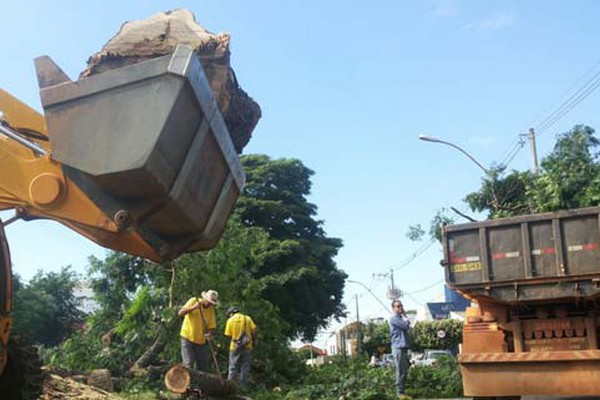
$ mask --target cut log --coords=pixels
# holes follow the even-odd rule
[[[174,393],[183,394],[190,388],[200,389],[205,394],[211,396],[228,396],[236,394],[238,390],[238,385],[233,381],[222,379],[215,375],[189,369],[182,365],[175,365],[166,372],[164,382],[168,390]]]
[[[211,85],[218,105],[238,155],[248,142],[255,127],[261,116],[261,108],[239,85],[234,72],[230,65],[230,35],[226,33],[213,34],[198,24],[190,11],[180,9],[157,14],[147,19],[139,21],[130,21],[123,24],[119,32],[105,44],[103,48],[89,58],[87,67],[79,77],[85,77],[144,61],[173,52],[178,44],[184,44],[192,47],[200,60],[207,78]]]
[[[88,377],[87,384],[96,388],[103,390],[107,392],[112,392],[114,391],[112,379],[110,371],[107,369],[98,369],[91,371]]]

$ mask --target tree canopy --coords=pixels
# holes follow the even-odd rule
[[[28,284],[23,284],[17,275],[13,276],[14,284],[14,306],[13,313],[14,323],[13,327],[15,331],[24,336],[33,343],[51,346],[59,344],[70,334],[80,328],[84,320],[84,313],[78,308],[80,300],[75,297],[74,290],[77,284],[77,275],[68,267],[63,267],[60,272],[37,273]]]
[[[594,129],[588,126],[577,125],[570,131],[559,135],[552,152],[541,160],[539,173],[513,171],[505,175],[502,167],[492,168],[478,191],[466,195],[465,200],[473,211],[487,212],[489,218],[499,218],[517,215],[593,206],[600,204],[600,165],[598,157],[599,140],[594,136]]]
[[[343,315],[342,293],[346,274],[337,268],[333,258],[341,246],[341,240],[325,236],[322,221],[315,219],[317,207],[306,200],[311,188],[310,178],[313,173],[298,160],[273,160],[261,155],[243,157],[242,161],[248,178],[246,187],[219,243],[211,251],[183,255],[176,260],[161,266],[130,255],[112,252],[103,260],[90,258],[89,278],[100,308],[87,319],[88,329],[73,336],[60,347],[46,355],[51,363],[75,370],[88,370],[92,368],[107,368],[119,375],[151,365],[162,359],[174,363],[180,360],[179,332],[181,321],[176,312],[187,300],[210,288],[220,292],[220,304],[217,309],[217,327],[224,327],[226,307],[235,305],[253,318],[259,328],[259,344],[254,355],[254,376],[266,383],[271,381],[284,382],[302,369],[297,356],[287,348],[289,340],[297,337],[310,338],[331,319]],[[227,349],[229,344],[219,328],[214,349]],[[221,371],[225,370],[227,361],[226,351],[216,350]]]
[[[260,227],[269,234],[269,246],[262,255],[262,262],[251,270],[252,277],[260,281],[262,295],[279,309],[283,319],[289,324],[286,333],[289,337],[300,336],[307,340],[313,339],[319,328],[326,326],[331,317],[338,318],[344,316],[344,306],[342,302],[344,282],[347,275],[337,267],[333,259],[343,244],[340,239],[327,237],[323,228],[323,221],[314,218],[318,208],[307,200],[312,185],[310,179],[314,173],[296,159],[271,159],[265,155],[249,155],[241,158],[247,177],[246,186],[236,208],[236,214],[246,227]]]

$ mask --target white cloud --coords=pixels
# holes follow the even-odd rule
[[[453,18],[459,16],[459,10],[457,5],[453,3],[448,2],[444,2],[435,6],[433,13],[434,18],[438,19],[441,18]]]
[[[467,140],[471,144],[475,144],[482,147],[487,148],[493,147],[493,146],[497,144],[497,141],[495,137],[491,136],[478,136],[476,137],[472,137]]]
[[[465,29],[470,30],[483,30],[492,31],[497,30],[508,27],[514,25],[516,20],[514,16],[509,14],[504,13],[495,16],[484,19],[483,20],[471,23],[465,26]]]

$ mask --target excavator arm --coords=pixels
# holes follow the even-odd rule
[[[209,249],[217,243],[244,184],[245,176],[209,83],[195,54],[190,47],[178,46],[172,54],[78,80],[74,82],[47,56],[35,60],[44,115],[40,114],[0,88],[0,210],[15,210],[15,216],[0,224],[0,398],[35,399],[40,393],[40,364],[34,352],[9,335],[12,323],[12,270],[4,226],[16,220],[52,219],[103,246],[158,262],[169,261],[182,253]]]
[[[161,257],[133,230],[122,229],[123,224],[118,215],[109,215],[101,209],[71,180],[63,172],[61,163],[52,159],[50,145],[44,117],[0,88],[0,109],[3,113],[0,129],[0,171],[6,171],[0,174],[0,209],[15,209],[17,216],[25,220],[44,218],[57,221],[103,246],[159,261]]]
[[[15,217],[0,223],[0,398],[30,399],[39,395],[39,360],[9,336],[12,320],[12,271],[4,226],[16,220],[52,219],[103,246],[158,262],[169,261],[182,253],[209,249],[217,243],[243,186],[245,178],[239,160],[209,84],[200,63],[191,48],[179,45],[173,54],[84,78],[74,82],[47,56],[35,60],[44,115],[38,113],[0,88],[0,210],[15,209]]]

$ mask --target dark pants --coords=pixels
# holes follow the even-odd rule
[[[238,368],[240,371],[240,385],[243,386],[247,383],[247,380],[249,375],[252,356],[252,350],[248,349],[237,350],[239,351],[230,350],[229,359],[228,380],[236,380],[238,376]]]
[[[396,368],[396,386],[398,394],[403,394],[404,392],[407,373],[409,367],[408,356],[408,349],[404,348],[392,348],[392,352]]]
[[[203,372],[208,372],[209,356],[209,351],[207,343],[201,345],[188,341],[187,339],[181,338],[181,353],[183,364],[186,367],[192,369],[193,364],[195,364],[196,369]]]

